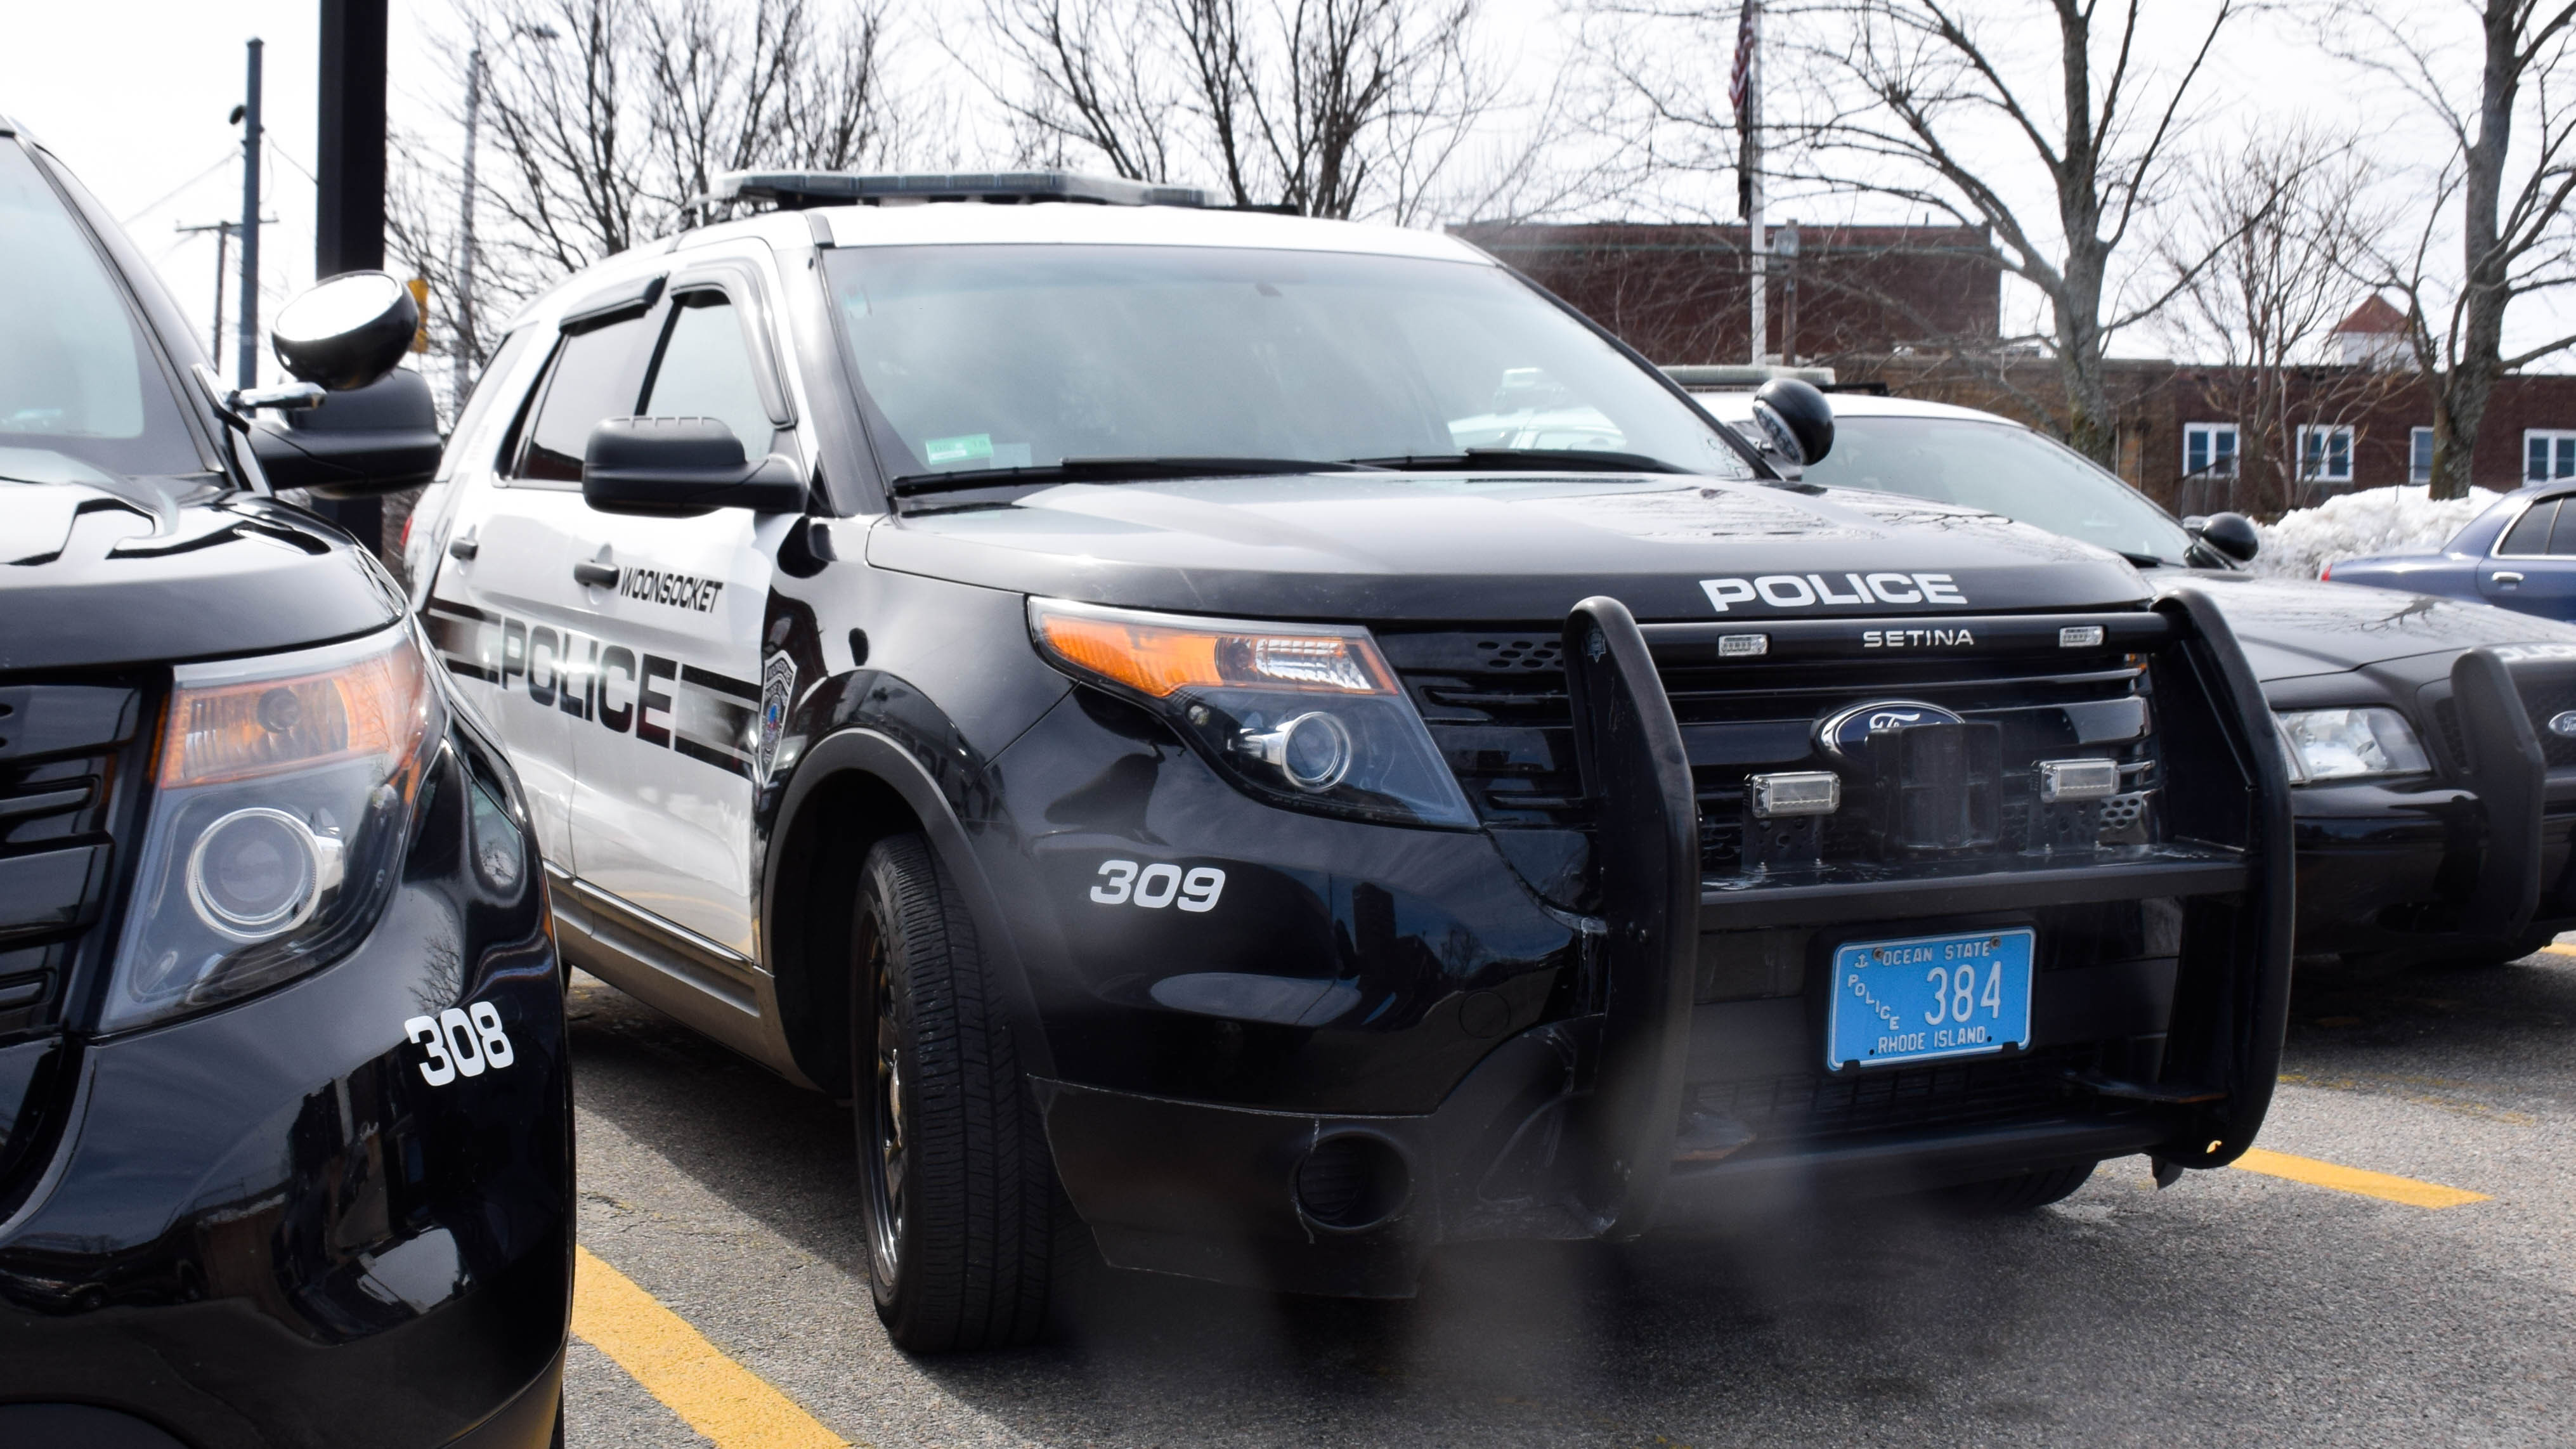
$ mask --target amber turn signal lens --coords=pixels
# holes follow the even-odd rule
[[[1202,627],[1157,616],[1128,615],[1037,601],[1031,607],[1040,644],[1067,665],[1161,700],[1185,688],[1251,688],[1350,695],[1394,694],[1391,672],[1366,636]]]
[[[158,780],[164,789],[216,783],[368,756],[398,757],[407,754],[427,724],[427,682],[417,653],[406,638],[380,654],[331,671],[292,677],[180,687],[170,701]]]

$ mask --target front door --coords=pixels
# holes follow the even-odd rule
[[[572,806],[574,843],[584,881],[745,957],[755,957],[752,811],[761,775],[762,635],[774,556],[796,517],[723,508],[685,519],[588,512],[578,550],[592,572],[583,608],[602,643],[594,682],[593,726],[576,734],[578,779]],[[639,416],[716,418],[730,426],[751,459],[795,448],[780,390],[758,330],[761,313],[734,300],[749,284],[747,274],[725,286],[675,279]]]

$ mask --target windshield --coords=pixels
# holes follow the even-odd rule
[[[1249,458],[1326,462],[1455,456],[1488,448],[1640,455],[1672,469],[1737,479],[1753,470],[1698,412],[1609,344],[1510,275],[1488,265],[1355,254],[1144,246],[975,245],[838,249],[825,255],[858,374],[879,415],[880,443],[894,475],[1056,465],[1068,459]]]
[[[0,140],[0,477],[59,474],[61,468],[26,453],[65,455],[104,471],[129,475],[192,474],[204,467],[166,380],[134,314],[98,251],[23,149]]]
[[[1806,482],[1907,495],[1983,509],[2101,547],[2184,567],[2192,540],[2172,517],[2118,479],[2057,442],[2016,426],[1959,419],[1848,417],[1838,419],[1832,449],[1825,459],[1804,469]]]

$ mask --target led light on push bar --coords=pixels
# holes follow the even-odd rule
[[[2120,773],[2117,762],[2109,759],[2048,760],[2040,764],[2041,798],[2046,803],[2100,799],[2119,793]]]
[[[1765,633],[1721,635],[1718,641],[1718,651],[1721,658],[1738,658],[1765,656],[1768,650],[1768,637]]]
[[[1755,815],[1760,818],[1825,815],[1833,814],[1840,805],[1840,780],[1835,773],[1828,771],[1752,775],[1747,780]]]
[[[2098,647],[2105,642],[2106,632],[2102,625],[2065,626],[2059,630],[2059,643],[2061,648],[2075,648]]]

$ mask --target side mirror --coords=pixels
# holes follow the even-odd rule
[[[335,393],[365,388],[393,371],[410,347],[420,325],[420,311],[406,286],[381,270],[341,273],[300,294],[282,309],[271,332],[271,346],[281,365],[293,376]]]
[[[2247,516],[2231,511],[2185,520],[2186,529],[2222,555],[2238,563],[2249,562],[2259,554],[2261,543],[2258,527]]]
[[[396,370],[359,389],[324,393],[316,404],[283,413],[284,427],[264,421],[245,430],[253,453],[272,487],[317,489],[327,496],[352,496],[390,492],[430,482],[436,471],[442,448],[434,399],[428,382],[417,372]]]
[[[1800,468],[1821,461],[1832,449],[1835,427],[1831,404],[1817,387],[1794,378],[1775,378],[1763,384],[1755,393],[1751,410],[1757,424],[1778,454]]]
[[[776,454],[749,463],[739,440],[721,420],[698,417],[631,417],[605,420],[594,429],[586,444],[582,486],[585,503],[603,512],[667,516],[695,516],[717,508],[740,507],[763,513],[802,513],[807,503],[807,483],[794,461]]]

